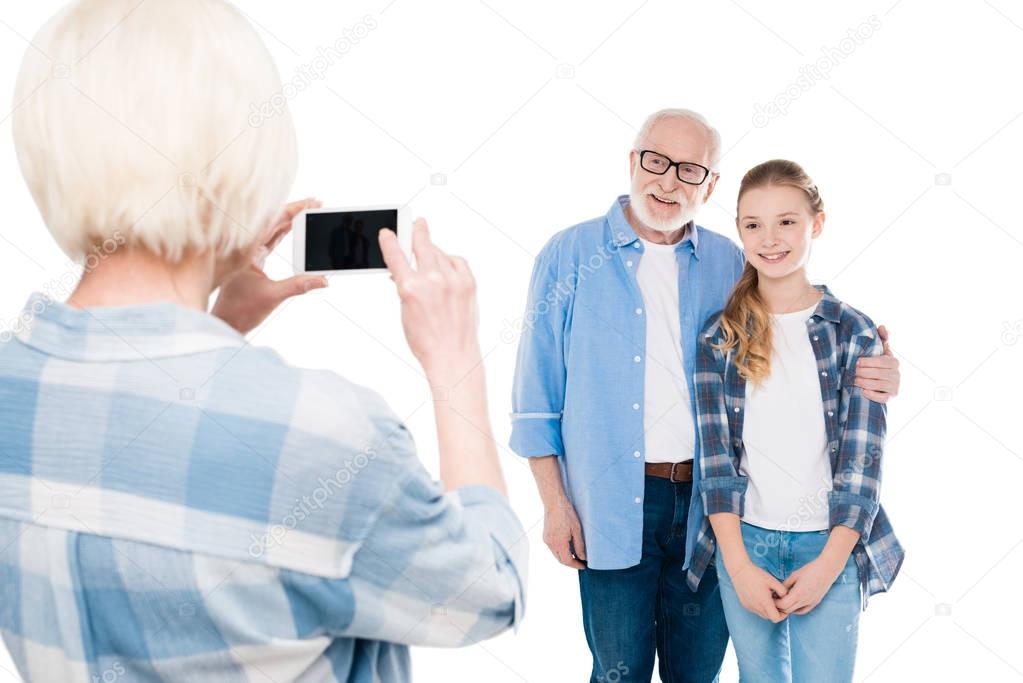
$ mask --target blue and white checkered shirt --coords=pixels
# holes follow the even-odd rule
[[[901,566],[905,554],[879,501],[881,459],[886,431],[886,405],[866,399],[854,382],[858,358],[882,354],[883,346],[876,327],[869,317],[837,299],[826,286],[815,286],[823,295],[807,324],[807,332],[816,357],[833,480],[828,497],[830,528],[841,524],[857,531],[861,535],[854,551],[863,588],[863,606],[871,594],[889,589]],[[742,516],[748,478],[738,474],[743,451],[743,424],[745,413],[746,382],[732,361],[733,348],[726,354],[713,347],[723,341],[719,312],[709,318],[699,338],[695,379],[697,411],[702,443],[696,476],[706,515],[727,511]],[[714,554],[715,542],[709,520],[704,518],[688,574],[688,583],[694,590]]]
[[[408,645],[457,646],[479,642],[519,622],[523,608],[527,547],[523,529],[502,494],[478,485],[446,494],[419,463],[411,434],[378,394],[331,373],[291,368],[270,350],[249,346],[241,335],[213,316],[167,303],[79,310],[37,294],[31,297],[12,334],[0,340],[0,633],[25,681],[115,680],[218,681],[401,681],[409,679]]]

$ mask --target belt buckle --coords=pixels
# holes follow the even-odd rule
[[[681,462],[677,462],[672,464],[672,465],[669,477],[670,482],[675,483],[684,483],[680,480],[675,480],[675,472],[678,465],[682,464]]]

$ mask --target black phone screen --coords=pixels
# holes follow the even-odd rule
[[[305,254],[305,271],[353,270],[386,267],[379,248],[378,233],[382,227],[396,232],[398,210],[393,209],[321,213],[310,213],[306,215]]]

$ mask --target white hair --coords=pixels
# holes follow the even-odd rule
[[[286,107],[280,106],[274,116],[251,123],[249,110],[283,91],[278,71],[264,44],[243,15],[223,0],[76,0],[49,20],[26,51],[17,81],[13,125],[15,148],[24,177],[51,234],[69,257],[80,260],[92,246],[116,237],[118,242],[142,247],[174,263],[187,251],[213,251],[223,258],[250,247],[285,201],[295,176],[297,149],[294,126]]]
[[[640,149],[655,125],[662,120],[672,118],[685,119],[697,123],[705,129],[710,146],[709,153],[711,170],[716,170],[720,158],[722,145],[720,134],[707,120],[704,116],[692,110],[680,108],[667,108],[656,112],[647,117],[640,129],[634,141],[634,147]]]

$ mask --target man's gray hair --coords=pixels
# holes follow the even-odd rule
[[[634,147],[639,149],[650,133],[653,127],[660,121],[667,118],[678,118],[690,120],[705,128],[710,145],[710,166],[712,170],[716,170],[720,159],[722,143],[720,134],[707,120],[704,116],[692,110],[681,108],[667,108],[656,112],[647,117],[635,138]]]

